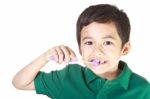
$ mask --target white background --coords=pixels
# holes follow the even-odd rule
[[[150,81],[150,74],[149,70],[150,64],[149,58],[150,54],[149,55],[150,47],[149,43],[150,41],[150,14],[148,10],[150,7],[148,0],[115,0],[55,0],[1,0],[0,3],[0,95],[0,99],[12,99],[10,98],[16,99],[25,98],[29,99],[33,98],[40,99],[48,99],[47,96],[40,95],[36,95],[34,91],[23,91],[17,90],[13,87],[11,82],[14,75],[22,68],[34,59],[47,50],[52,47],[57,45],[64,44],[70,46],[76,53],[78,56],[78,50],[75,33],[76,33],[76,21],[80,13],[87,7],[92,4],[105,3],[115,4],[117,6],[127,12],[131,22],[131,50],[128,56],[121,58],[126,61],[132,70],[146,78]],[[53,66],[48,65],[45,70],[49,71],[53,69],[59,69],[61,66],[53,64]]]

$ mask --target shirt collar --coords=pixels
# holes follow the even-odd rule
[[[90,69],[86,67],[85,70],[85,79],[88,84],[96,79],[100,78],[90,70]]]
[[[126,63],[122,61],[120,61],[119,64],[119,68],[123,70],[122,71],[121,74],[115,79],[111,81],[114,82],[115,82],[120,84],[125,90],[128,89],[129,84],[131,75],[132,73],[132,71],[131,71]]]
[[[132,72],[128,67],[128,66],[125,62],[121,61],[119,63],[119,68],[123,69],[122,70],[121,74],[115,79],[108,82],[112,83],[110,82],[114,83],[117,83],[121,85],[125,90],[128,89],[130,79]],[[102,80],[104,79],[97,76],[97,75],[93,73],[90,69],[86,67],[85,70],[85,79],[88,84],[96,79],[100,79]]]

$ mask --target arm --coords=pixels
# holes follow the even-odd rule
[[[12,82],[15,88],[16,87],[17,89],[26,90],[33,90],[35,89],[34,84],[34,80],[37,74],[44,65],[45,67],[46,62],[47,64],[49,60],[48,58],[51,56],[53,56],[56,62],[61,63],[64,61],[67,63],[68,62],[72,59],[76,58],[75,54],[74,53],[71,49],[66,46],[60,45],[62,46],[59,46],[52,48],[51,49],[44,53],[32,62],[26,66],[20,71],[16,74]]]

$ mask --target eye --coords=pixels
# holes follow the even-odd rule
[[[105,40],[104,45],[111,45],[114,44],[110,41],[106,41]]]
[[[88,41],[83,44],[87,45],[92,45],[94,43],[92,41]]]

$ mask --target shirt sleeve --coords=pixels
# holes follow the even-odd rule
[[[67,69],[68,68],[65,68],[59,71],[53,71],[49,73],[41,72],[38,73],[34,81],[35,89],[37,94],[43,94],[48,96],[52,98],[57,98],[60,94],[63,88],[63,80],[65,76]]]
[[[146,94],[144,99],[150,99],[150,84],[148,84],[148,86],[146,88]]]

